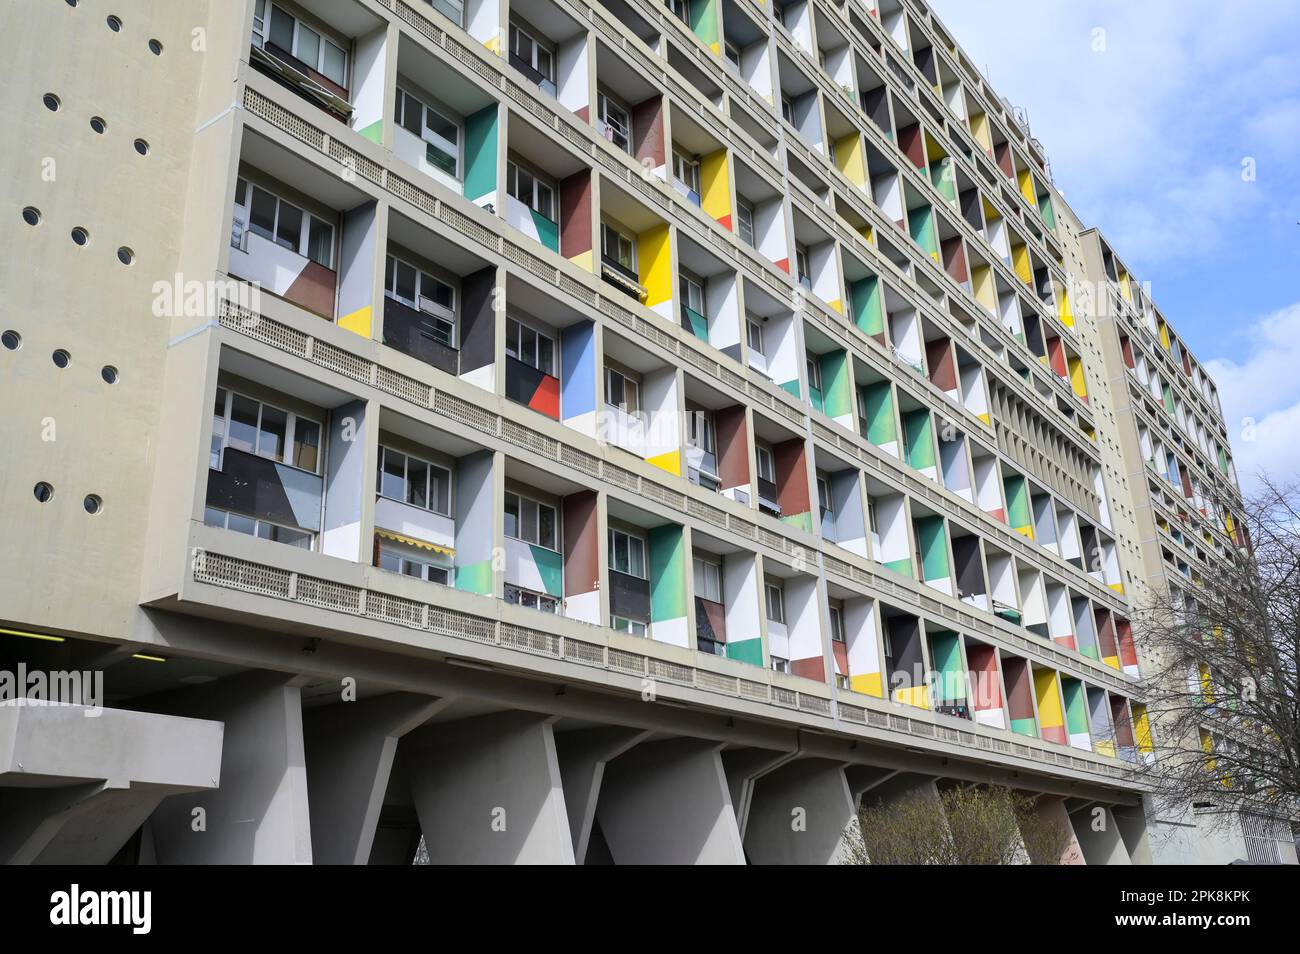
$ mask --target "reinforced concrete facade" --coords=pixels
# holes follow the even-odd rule
[[[1242,542],[1209,500],[1239,499],[1214,387],[1098,233],[1081,226],[1053,186],[1042,150],[920,0],[607,0],[120,0],[29,0],[0,34],[12,77],[1,97],[6,224],[0,230],[1,501],[9,532],[0,551],[0,659],[6,672],[89,675],[85,704],[0,706],[0,857],[9,862],[409,863],[422,837],[432,862],[825,863],[838,859],[857,806],[972,781],[1000,782],[1041,796],[1040,811],[1069,823],[1069,862],[1121,863],[1245,857],[1244,846],[1205,849],[1194,820],[1149,819],[1135,767],[1153,756],[1130,601],[1171,574],[1193,575]],[[1116,290],[1116,312],[1079,306],[1079,285]]]

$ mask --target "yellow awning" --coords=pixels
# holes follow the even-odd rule
[[[376,535],[395,542],[442,554],[454,558],[454,549],[424,541],[381,528],[376,528]]]

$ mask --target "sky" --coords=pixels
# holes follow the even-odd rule
[[[929,0],[933,9],[998,93],[1027,111],[1032,134],[1041,141],[1051,163],[1053,182],[1086,225],[1098,227],[1217,382],[1242,487],[1249,493],[1260,471],[1285,480],[1300,480],[1300,2],[1284,0]]]

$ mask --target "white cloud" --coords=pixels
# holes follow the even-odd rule
[[[1245,340],[1245,356],[1239,361],[1215,359],[1206,362],[1206,369],[1218,385],[1225,420],[1242,489],[1249,493],[1256,475],[1263,472],[1288,481],[1300,476],[1300,301],[1256,320],[1241,332]]]

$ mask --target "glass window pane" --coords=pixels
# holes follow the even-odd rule
[[[414,268],[402,262],[398,261],[395,266],[396,284],[396,293],[398,297],[413,304],[416,297],[416,289],[417,273]]]
[[[328,268],[332,268],[333,234],[332,226],[313,216],[309,223],[309,234],[307,254],[310,259]]]
[[[269,37],[271,43],[288,53],[292,53],[294,22],[294,18],[287,14],[280,7],[272,7]]]
[[[389,547],[381,547],[380,554],[380,561],[379,565],[383,569],[394,572],[400,572],[401,557]]]
[[[437,138],[444,140],[446,144],[454,146],[458,143],[459,135],[459,128],[456,122],[450,119],[431,108],[425,108],[425,128]]]
[[[405,500],[405,456],[385,449],[383,453],[383,466],[380,476],[380,491],[381,495],[397,500]]]
[[[453,177],[457,176],[457,156],[443,147],[430,143],[426,143],[426,161],[436,168]]]
[[[550,375],[554,375],[554,370],[553,341],[549,338],[543,336],[539,336],[538,341],[538,360],[537,367],[544,373]]]
[[[279,461],[283,460],[285,454],[288,414],[284,411],[264,405],[262,409],[262,414],[257,451],[259,455]]]
[[[525,499],[521,501],[521,539],[531,543],[538,543],[538,506],[536,502]]]
[[[539,545],[553,550],[556,549],[556,516],[554,508],[547,506],[539,506],[539,534],[538,541]]]
[[[402,127],[416,136],[420,136],[422,132],[422,119],[423,107],[421,103],[409,94],[402,91],[400,95],[402,103],[401,120]]]
[[[331,43],[326,42],[324,46],[324,55],[321,72],[328,78],[340,86],[346,86],[346,55],[343,50]]]
[[[505,535],[511,538],[519,539],[519,497],[508,492],[505,496]]]
[[[553,208],[553,193],[550,187],[540,182],[537,185],[537,202],[536,209],[538,213],[555,222],[558,218]]]
[[[521,342],[520,340],[521,353],[520,357],[523,362],[531,366],[536,367],[537,363],[537,336],[535,332],[526,328],[521,330]]]
[[[254,535],[256,528],[256,521],[251,518],[238,514],[232,513],[227,514],[227,528],[231,530],[249,535]]]
[[[430,507],[441,514],[450,514],[450,489],[451,483],[449,470],[434,466],[430,470]]]
[[[295,422],[293,454],[292,461],[293,465],[312,472],[316,472],[319,459],[320,426],[315,422],[298,417]]]
[[[232,395],[232,401],[229,433],[227,439],[227,446],[251,453],[255,452],[257,437],[259,403],[239,395]]]
[[[302,211],[282,200],[279,204],[279,215],[276,230],[275,242],[296,252],[301,250],[303,215]]]
[[[300,23],[298,31],[298,48],[296,52],[297,58],[313,69],[319,70],[320,60],[320,46],[321,40],[318,33],[305,25]]]
[[[252,189],[252,198],[249,216],[249,226],[251,230],[269,240],[274,240],[275,215],[277,202],[276,198],[264,190],[255,186]]]
[[[407,490],[406,501],[415,506],[423,508],[428,508],[428,464],[410,457],[407,463]]]
[[[642,578],[646,575],[645,571],[644,556],[644,546],[643,541],[637,538],[629,538],[629,563],[632,575]]]
[[[506,330],[506,349],[508,354],[516,358],[520,358],[520,324],[516,321],[508,318]]]
[[[224,528],[226,523],[226,512],[213,508],[205,508],[204,517],[204,522],[206,526],[213,527]]]

